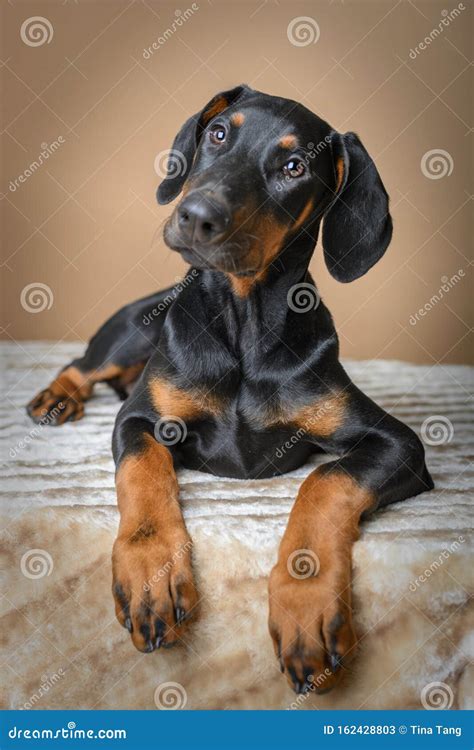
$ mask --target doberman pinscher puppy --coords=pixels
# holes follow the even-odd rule
[[[195,614],[199,598],[193,579],[190,541],[180,509],[176,471],[179,466],[242,479],[271,477],[300,467],[316,450],[338,456],[310,473],[298,492],[270,579],[269,628],[280,667],[297,693],[313,684],[320,693],[334,687],[356,646],[351,613],[351,551],[362,515],[433,488],[420,441],[413,431],[378,407],[352,383],[338,360],[338,340],[330,313],[318,296],[308,269],[321,224],[324,255],[330,274],[343,283],[363,276],[383,255],[393,234],[387,194],[372,159],[355,133],[340,134],[299,103],[240,86],[219,94],[182,126],[174,141],[166,177],[157,191],[158,203],[166,204],[182,194],[164,229],[165,242],[193,267],[185,282],[122,308],[93,337],[83,357],[67,365],[50,385],[28,405],[32,419],[60,423],[81,418],[95,382],[106,381],[124,398],[128,384],[139,379],[117,416],[113,439],[120,524],[113,552],[113,589],[117,616],[139,650],[146,652],[178,642]]]

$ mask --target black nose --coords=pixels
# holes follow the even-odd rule
[[[178,224],[183,237],[189,242],[196,242],[203,245],[212,243],[218,236],[224,232],[230,222],[230,211],[222,204],[204,193],[196,192],[187,196],[178,207]]]

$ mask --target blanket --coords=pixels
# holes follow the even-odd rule
[[[379,511],[363,523],[361,536],[353,551],[353,600],[359,652],[339,687],[327,695],[296,696],[280,673],[267,630],[267,578],[299,486],[312,469],[327,458],[317,457],[298,470],[274,479],[243,481],[185,470],[178,472],[183,510],[193,542],[197,584],[202,600],[200,616],[187,646],[143,655],[134,649],[127,632],[115,620],[111,590],[111,550],[118,524],[110,443],[114,419],[120,405],[112,391],[99,385],[82,421],[57,428],[32,425],[23,406],[61,367],[82,351],[80,343],[6,342],[1,345],[4,379],[0,408],[2,580],[1,617],[2,707],[37,709],[371,709],[473,708],[474,610],[470,602],[473,586],[472,542],[474,474],[469,462],[473,453],[472,415],[469,411],[473,374],[468,366],[418,366],[394,361],[353,361],[343,363],[357,385],[389,412],[410,425],[423,439],[436,489]]]

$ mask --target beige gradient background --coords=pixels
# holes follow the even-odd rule
[[[186,269],[179,257],[164,246],[160,229],[171,208],[156,205],[155,156],[171,146],[173,136],[187,116],[200,108],[216,92],[245,81],[255,88],[301,101],[341,131],[356,130],[376,162],[391,199],[395,235],[386,257],[365,277],[347,286],[336,283],[324,267],[320,246],[311,264],[322,296],[335,316],[343,356],[355,358],[397,358],[421,363],[472,361],[470,334],[472,303],[470,264],[470,178],[472,78],[470,68],[473,5],[464,0],[465,9],[414,61],[409,54],[457,3],[383,0],[376,2],[319,2],[198,0],[199,9],[147,60],[142,50],[151,45],[191,3],[88,1],[26,2],[11,0],[2,4],[2,192],[4,320],[3,339],[86,340],[119,306],[176,281]],[[21,24],[30,16],[46,16],[55,31],[49,45],[27,46],[20,37]],[[292,45],[287,38],[288,23],[297,16],[311,16],[319,24],[320,40],[303,47]],[[23,309],[20,296],[26,285],[39,282],[50,286],[54,299],[50,309],[34,314]],[[454,166],[451,174],[439,179],[427,179],[419,165],[424,154],[433,149],[447,150]],[[8,186],[39,155],[42,145],[61,137],[66,143],[13,193]],[[450,277],[461,269],[466,275],[414,326],[409,319],[439,291],[442,277]]]

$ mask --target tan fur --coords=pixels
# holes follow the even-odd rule
[[[196,615],[197,596],[191,567],[190,539],[185,527],[178,499],[179,490],[170,451],[150,436],[144,435],[145,447],[142,453],[126,458],[120,466],[116,477],[117,499],[121,518],[112,558],[116,615],[123,626],[129,616],[132,624],[131,639],[138,650],[146,651],[150,642],[154,643],[159,634],[156,623],[158,617],[163,623],[162,643],[169,644],[183,636],[184,626],[175,624],[175,608],[178,602],[188,615]],[[149,638],[142,630],[145,625],[148,629]]]
[[[310,215],[312,211],[314,206],[314,202],[312,198],[310,198],[298,217],[292,227],[293,230],[298,229],[302,226]]]
[[[296,137],[292,134],[285,134],[279,141],[280,147],[290,150],[296,147],[298,142]]]
[[[295,414],[291,415],[290,420],[297,428],[303,429],[310,434],[325,437],[331,436],[334,432],[343,422],[346,410],[347,395],[342,392],[336,395],[332,395],[318,400],[313,403],[298,410]]]
[[[327,653],[335,652],[343,659],[345,667],[355,655],[356,639],[352,623],[351,598],[351,570],[352,546],[359,534],[359,522],[361,513],[373,505],[374,497],[342,471],[327,473],[319,469],[309,475],[300,489],[279,549],[278,561],[271,574],[269,585],[270,604],[269,627],[276,653],[286,669],[294,670],[301,681],[305,682],[305,668],[317,677],[318,691],[332,689],[339,680],[342,673],[328,668]],[[304,562],[311,575],[301,578],[301,570],[298,566],[298,559]],[[291,674],[285,672],[291,685]]]
[[[245,120],[245,115],[241,112],[235,112],[231,117],[231,123],[237,127],[241,127]]]
[[[74,422],[84,417],[84,403],[92,396],[94,383],[115,380],[116,384],[123,387],[135,381],[143,370],[144,362],[128,368],[124,368],[113,364],[101,369],[82,372],[74,366],[70,366],[57,375],[47,388],[42,391],[33,398],[29,405],[31,415],[36,418],[46,418],[51,411],[56,408],[53,421],[58,424],[62,424],[70,417]],[[60,405],[56,405],[60,399]]]
[[[175,416],[184,419],[194,419],[204,414],[220,415],[223,409],[223,404],[212,392],[206,393],[204,390],[200,392],[196,389],[192,391],[186,391],[176,387],[163,379],[153,378],[149,385],[149,390],[154,407],[161,416]]]
[[[219,96],[203,114],[202,117],[205,124],[206,124],[214,117],[221,112],[225,110],[228,106],[228,101],[223,96]]]
[[[342,392],[337,394],[324,397],[296,410],[285,405],[269,410],[265,423],[266,427],[277,427],[283,425],[292,426],[297,430],[302,430],[311,435],[329,437],[343,422],[346,410],[347,395]]]
[[[345,169],[344,165],[344,161],[342,157],[338,157],[336,161],[336,172],[337,176],[336,191],[338,192],[342,184],[344,177],[344,173]]]

